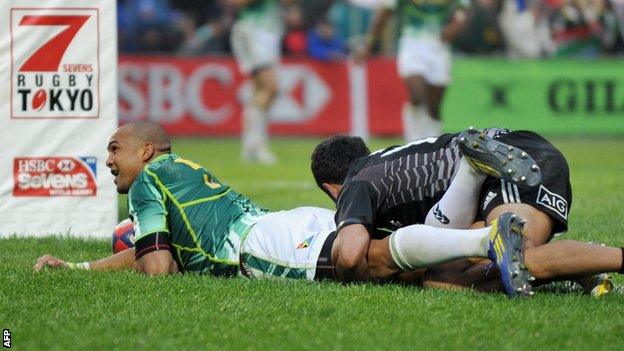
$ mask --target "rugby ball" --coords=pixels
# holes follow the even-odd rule
[[[117,253],[133,247],[134,247],[134,230],[133,223],[129,218],[120,222],[115,228],[112,235],[112,249],[113,253]]]

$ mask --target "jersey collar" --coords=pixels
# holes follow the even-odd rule
[[[163,160],[173,155],[174,156],[176,156],[172,153],[168,153],[160,155],[153,159],[147,164],[149,164]]]

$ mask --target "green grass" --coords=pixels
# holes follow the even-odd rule
[[[151,278],[130,272],[110,273],[67,271],[46,271],[35,275],[31,269],[37,257],[48,251],[73,262],[94,259],[110,253],[110,242],[61,238],[9,239],[0,241],[0,329],[10,328],[14,348],[20,350],[196,349],[219,350],[390,350],[394,349],[475,350],[549,349],[560,350],[620,350],[624,348],[624,296],[615,293],[599,301],[577,294],[540,293],[529,300],[509,300],[502,295],[422,290],[414,287],[361,285],[344,286],[334,283],[255,281],[191,275]],[[223,180],[269,209],[285,209],[303,205],[332,206],[331,202],[315,186],[309,170],[309,154],[318,139],[282,139],[273,143],[280,156],[280,163],[273,167],[248,166],[238,161],[238,142],[232,139],[196,140],[175,140],[174,146],[178,154],[201,163]],[[558,139],[554,141],[567,156],[571,165],[574,196],[568,238],[598,241],[621,246],[624,241],[624,197],[622,185],[624,140]],[[371,149],[390,144],[392,140],[373,140]],[[120,214],[125,217],[125,208],[121,205]]]

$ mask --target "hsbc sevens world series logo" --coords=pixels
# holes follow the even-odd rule
[[[12,74],[11,89],[11,118],[99,118],[99,10],[95,8],[11,8],[11,70]]]

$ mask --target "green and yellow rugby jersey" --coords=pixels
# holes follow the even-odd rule
[[[181,271],[204,272],[216,275],[231,275],[238,272],[240,242],[242,237],[255,222],[256,217],[266,212],[249,199],[235,192],[228,186],[222,183],[202,166],[170,153],[156,158],[146,165],[129,190],[128,198],[130,215],[134,222],[135,242],[148,235],[158,232],[169,233],[173,255]]]
[[[255,0],[240,9],[238,13],[237,21],[244,23],[254,28],[258,28],[272,32],[280,32],[282,28],[278,0]]]
[[[419,37],[429,37],[439,39],[442,29],[450,20],[455,10],[462,7],[468,7],[470,0],[390,0],[389,7],[394,8],[399,17],[402,36]]]

